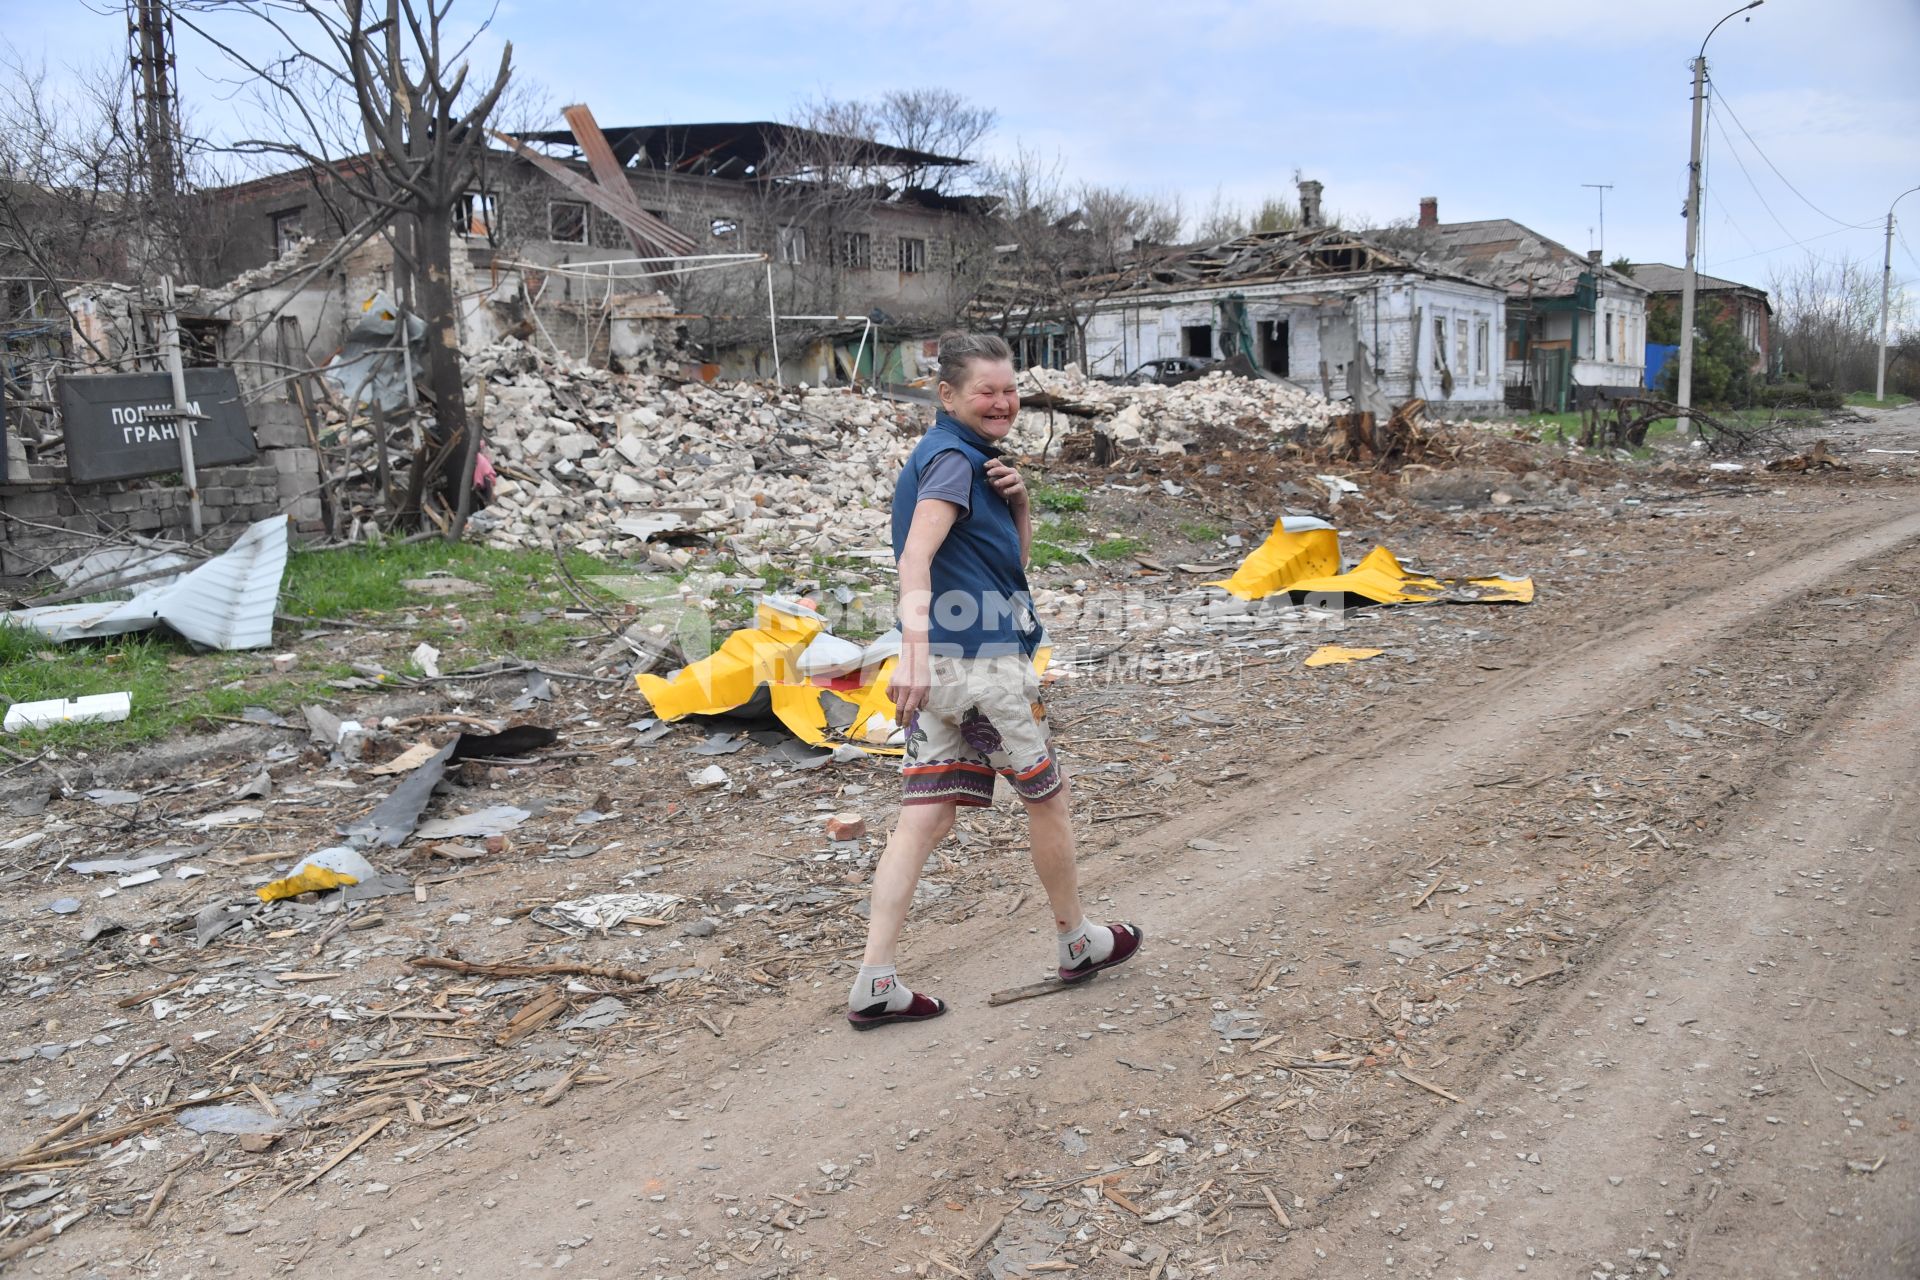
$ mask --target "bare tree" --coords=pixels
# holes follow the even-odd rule
[[[1063,162],[1021,148],[1012,161],[995,169],[990,178],[1005,236],[993,276],[978,305],[1003,335],[1014,336],[1039,325],[1058,325],[1070,335],[1073,359],[1088,361],[1087,330],[1094,313],[1166,255],[1179,240],[1183,218],[1178,200],[1092,184],[1072,184],[1065,179]]]
[[[335,251],[342,255],[374,234],[390,234],[403,299],[426,324],[426,382],[436,415],[438,446],[436,456],[417,455],[405,511],[417,508],[426,483],[438,473],[457,508],[449,536],[458,536],[467,510],[477,435],[468,429],[452,274],[452,223],[456,204],[469,189],[485,147],[486,125],[511,80],[511,43],[504,46],[491,78],[470,83],[468,57],[488,22],[464,25],[453,20],[454,0],[184,0],[175,18],[213,45],[256,84],[269,129],[229,144],[237,153],[297,159],[350,207],[348,232]],[[246,52],[210,18],[241,9],[272,31],[281,52],[270,60]]]
[[[889,90],[873,101],[820,98],[802,100],[790,114],[789,123],[842,138],[875,142],[896,148],[969,161],[977,158],[978,148],[992,130],[998,117],[991,108],[975,105],[951,90],[936,88]],[[950,195],[968,183],[965,168],[921,161],[889,166],[888,185],[895,190],[920,190]]]
[[[1225,200],[1223,192],[1217,187],[1207,210],[1195,226],[1193,239],[1202,244],[1215,244],[1256,232],[1296,230],[1302,223],[1298,203],[1283,196],[1268,196],[1250,211]]]
[[[1873,386],[1876,358],[1880,288],[1879,273],[1847,255],[1831,261],[1809,253],[1798,265],[1773,272],[1769,285],[1775,310],[1772,325],[1772,347],[1786,372],[1845,392]],[[1905,297],[1895,297],[1899,312],[1904,315]]]

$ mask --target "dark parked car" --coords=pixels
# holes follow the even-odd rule
[[[1214,366],[1214,361],[1196,357],[1180,356],[1157,359],[1141,364],[1127,375],[1123,381],[1128,384],[1146,384],[1175,385],[1201,376]]]

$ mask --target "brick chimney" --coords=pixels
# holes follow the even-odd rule
[[[1323,184],[1317,180],[1303,179],[1298,184],[1300,215],[1301,225],[1306,228],[1317,228],[1323,226],[1322,203]]]
[[[1419,202],[1419,214],[1418,227],[1423,228],[1433,228],[1438,226],[1437,205],[1437,197],[1430,196],[1421,198]]]
[[[1602,250],[1595,248],[1587,251],[1587,258],[1590,264],[1594,266],[1598,266],[1602,264]]]

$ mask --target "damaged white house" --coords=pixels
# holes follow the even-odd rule
[[[1386,239],[1423,261],[1496,287],[1504,294],[1507,338],[1502,364],[1508,405],[1517,408],[1559,413],[1600,398],[1639,394],[1644,384],[1648,285],[1603,264],[1599,250],[1580,253],[1508,218],[1440,223],[1437,197],[1422,198],[1418,222],[1411,230],[1388,233]]]
[[[1334,400],[1350,397],[1374,410],[1415,397],[1460,414],[1494,411],[1503,406],[1504,289],[1461,273],[1441,269],[1368,234],[1321,225],[1319,182],[1301,183],[1303,227],[1252,233],[1148,266],[1097,305],[1086,328],[1089,373],[1121,377],[1145,363],[1171,357],[1222,359],[1243,355],[1256,367]]]

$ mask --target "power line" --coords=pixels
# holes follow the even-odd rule
[[[1752,178],[1751,174],[1725,130],[1715,118],[1712,122],[1726,143],[1740,171],[1763,208],[1786,237],[1797,239],[1794,232],[1787,228],[1774,210],[1770,206]]]
[[[1730,152],[1753,193],[1778,228],[1795,243],[1793,247],[1800,247],[1811,256],[1829,266],[1838,266],[1833,261],[1820,256],[1809,249],[1805,249],[1805,242],[1789,229],[1771,207],[1758,187],[1740,156],[1738,148],[1715,118],[1712,123],[1728,146]],[[1729,213],[1728,220],[1749,244],[1757,250],[1757,246],[1733,221]],[[1726,207],[1722,205],[1722,212],[1726,214]]]
[[[1829,231],[1806,237],[1804,241],[1800,241],[1721,261],[1721,265],[1728,265],[1755,257],[1763,256],[1802,246],[1813,241],[1839,235],[1851,230],[1859,230],[1863,228],[1851,226],[1842,226]]]
[[[1758,252],[1760,247],[1745,231],[1743,227],[1733,218],[1729,209],[1724,203],[1719,201],[1716,194],[1710,191],[1704,193],[1706,197],[1714,201],[1715,208],[1719,215],[1750,248]]]
[[[1905,240],[1904,233],[1896,224],[1895,234],[1903,250],[1910,260],[1914,262],[1916,268],[1920,268],[1920,256],[1916,256],[1914,252]]]
[[[1809,207],[1826,219],[1848,229],[1867,229],[1875,224],[1870,223],[1852,224],[1830,214],[1816,205],[1789,181],[1760,146],[1740,120],[1723,91],[1719,91],[1716,83],[1716,97],[1725,106],[1729,115],[1760,157],[1787,188]]]

